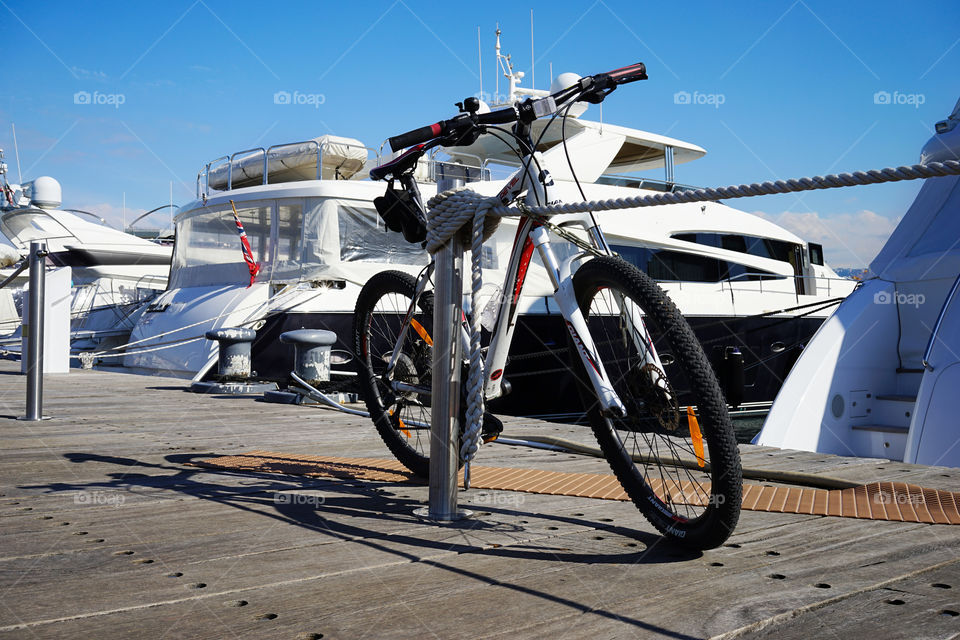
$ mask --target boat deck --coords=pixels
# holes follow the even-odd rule
[[[0,638],[412,638],[554,637],[577,638],[948,638],[960,633],[960,527],[744,510],[738,529],[722,549],[692,554],[662,541],[630,502],[482,489],[461,494],[461,504],[476,512],[476,518],[440,526],[416,519],[412,510],[426,501],[428,488],[420,484],[221,471],[192,466],[200,459],[260,450],[307,456],[390,459],[368,420],[316,407],[265,404],[250,398],[188,394],[185,381],[94,371],[47,376],[44,390],[46,421],[31,424],[13,419],[24,412],[25,381],[16,362],[0,361],[0,517],[3,541],[0,557]],[[960,470],[772,449],[743,445],[744,466],[800,471],[862,482],[907,482],[935,489],[960,490]],[[588,473],[607,472],[603,459],[506,445],[489,445],[480,452],[480,465]],[[593,443],[588,429],[522,419],[506,419],[505,436],[550,435]]]

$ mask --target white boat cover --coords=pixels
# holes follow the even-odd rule
[[[952,281],[960,270],[960,199],[960,176],[946,176],[926,179],[916,199],[870,266],[871,271],[883,279],[898,282],[945,278]]]
[[[288,144],[271,148],[267,155],[268,183],[275,183],[317,179],[317,162],[318,150],[322,157],[321,179],[349,179],[362,170],[367,162],[368,151],[360,141],[352,138],[324,135],[308,141]],[[259,150],[233,159],[232,163],[223,163],[209,169],[207,178],[209,189],[226,190],[232,167],[232,189],[263,184],[264,152]]]

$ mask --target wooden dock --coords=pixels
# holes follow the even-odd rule
[[[485,490],[462,493],[460,503],[476,512],[476,518],[441,526],[418,520],[412,512],[428,498],[426,486],[208,470],[188,464],[210,456],[260,450],[306,455],[389,458],[368,420],[314,407],[267,404],[250,397],[201,396],[187,392],[185,381],[94,371],[46,376],[44,394],[45,422],[22,422],[25,381],[17,363],[0,362],[0,638],[288,638],[586,638],[952,638],[960,633],[960,527],[747,511],[725,547],[700,554],[685,552],[661,540],[630,502]],[[744,446],[744,465],[821,474],[862,482],[903,481],[938,489],[960,490],[960,470]],[[603,459],[503,445],[483,447],[479,464],[596,473],[608,471]],[[591,442],[589,429],[509,418],[504,435],[541,434]]]

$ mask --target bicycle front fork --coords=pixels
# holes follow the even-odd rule
[[[603,413],[615,417],[626,417],[626,409],[611,384],[602,363],[596,354],[596,349],[585,320],[576,300],[570,268],[571,260],[560,263],[556,258],[550,244],[548,231],[542,225],[531,230],[530,237],[542,260],[554,289],[554,298],[558,305],[574,344],[598,399]]]

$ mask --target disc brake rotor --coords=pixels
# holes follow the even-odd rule
[[[649,363],[641,367],[632,370],[628,376],[627,383],[632,394],[642,403],[647,415],[637,419],[645,423],[651,418],[655,419],[660,429],[672,433],[677,431],[680,425],[680,411],[676,395],[665,373],[655,365]]]

